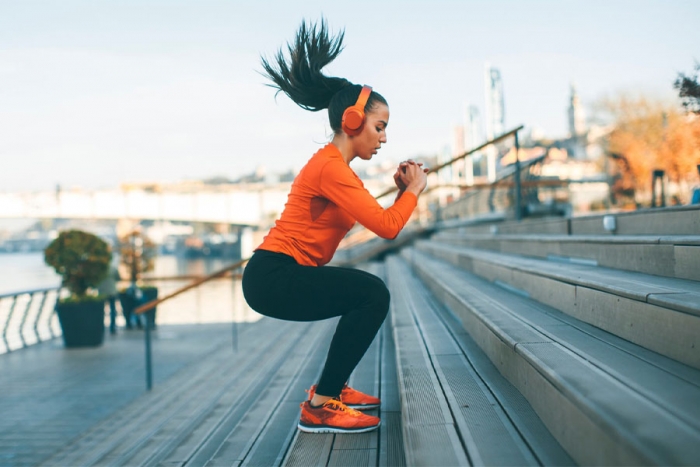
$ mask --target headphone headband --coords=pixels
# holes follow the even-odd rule
[[[355,107],[362,111],[364,114],[364,109],[366,105],[372,90],[371,86],[364,85],[358,97]]]

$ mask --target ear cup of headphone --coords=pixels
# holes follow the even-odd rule
[[[342,130],[347,134],[351,136],[356,136],[360,134],[363,128],[365,117],[364,109],[367,102],[372,91],[372,87],[364,85],[362,89],[355,105],[347,108],[344,112],[342,117],[341,126]]]
[[[362,130],[363,125],[365,116],[364,111],[359,109],[356,107],[351,107],[346,109],[343,115],[342,120],[342,127],[343,131],[349,135],[354,136],[358,135]]]

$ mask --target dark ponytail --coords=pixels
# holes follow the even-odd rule
[[[307,24],[303,20],[293,43],[288,43],[289,63],[285,57],[282,48],[276,53],[272,64],[262,56],[261,60],[265,75],[274,83],[268,85],[283,92],[298,105],[306,110],[317,111],[328,108],[330,125],[334,132],[340,132],[342,115],[346,108],[354,105],[363,86],[353,84],[344,78],[326,76],[321,72],[322,68],[329,64],[339,55],[343,48],[344,31],[333,37],[329,37],[326,21],[321,20],[320,24]],[[371,110],[377,102],[388,104],[382,96],[373,91],[365,107],[365,112]]]

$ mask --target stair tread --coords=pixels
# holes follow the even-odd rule
[[[433,373],[441,386],[432,386],[436,397],[441,399],[448,407],[451,415],[446,421],[454,424],[474,465],[538,465],[538,458],[550,459],[560,465],[572,462],[551,435],[539,440],[538,448],[546,452],[533,453],[528,442],[521,436],[522,430],[531,431],[533,423],[541,428],[541,423],[529,406],[523,408],[522,401],[512,402],[513,392],[501,392],[499,397],[508,399],[505,404],[500,403],[469,362],[469,358],[437,315],[438,311],[433,299],[418,281],[410,276],[410,268],[400,259],[392,257],[386,260],[390,288],[395,307],[393,313],[407,315],[409,319],[402,320],[395,329],[399,354],[403,350],[408,356],[405,362],[409,367],[403,374],[404,378],[425,378],[422,368],[417,368],[416,362],[420,356],[428,361],[425,371]],[[421,391],[408,381],[406,393],[408,400],[404,407],[407,427],[421,426],[433,431],[442,421],[435,417],[425,418],[425,404],[419,404],[430,396],[424,384]],[[512,416],[504,411],[503,404],[513,410],[515,406],[521,409],[517,416]],[[516,417],[521,425],[516,427],[511,420]],[[441,444],[434,444],[433,451],[442,449]],[[433,415],[441,412],[435,408]],[[417,430],[413,436],[421,435]],[[411,396],[415,389],[416,397]]]
[[[671,278],[609,268],[579,264],[554,262],[541,259],[530,258],[519,255],[480,250],[468,247],[442,244],[432,241],[422,241],[417,243],[417,247],[425,247],[442,250],[454,254],[461,254],[497,264],[513,269],[543,276],[569,283],[609,292],[639,301],[648,302],[651,295],[656,295],[655,299],[671,309],[700,316],[700,282],[684,279]]]
[[[547,243],[557,242],[574,243],[630,244],[653,244],[696,245],[700,245],[700,235],[579,235],[549,234],[478,234],[443,231],[435,234],[432,238],[458,241],[462,239],[476,240],[513,241],[523,241]]]
[[[626,433],[639,448],[648,450],[652,455],[668,459],[678,450],[683,454],[699,455],[700,451],[691,444],[700,435],[696,413],[683,414],[694,409],[695,402],[700,398],[699,372],[686,367],[686,375],[695,376],[689,381],[658,366],[665,358],[661,356],[654,364],[635,357],[613,345],[601,357],[600,336],[588,336],[570,325],[574,318],[568,317],[557,325],[550,321],[560,312],[517,295],[511,294],[490,283],[456,267],[418,252],[409,252],[405,257],[412,258],[414,266],[424,270],[425,274],[438,280],[453,294],[470,303],[492,330],[504,340],[511,340],[508,335],[511,329],[518,326],[527,327],[543,336],[539,342],[517,341],[513,348],[525,358],[562,391],[567,391],[596,416],[613,423],[621,433]],[[545,320],[538,326],[532,325],[532,316],[524,317],[538,309]],[[568,342],[558,328],[577,335],[576,343]],[[640,381],[652,381],[659,378],[654,393]],[[527,313],[519,313],[519,307],[514,307],[512,302],[527,303]],[[650,425],[648,430],[641,432],[638,427]],[[579,323],[583,329],[590,328],[586,323]],[[506,295],[513,301],[501,300]],[[663,399],[660,404],[655,398]]]

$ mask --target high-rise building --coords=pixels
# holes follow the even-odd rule
[[[568,110],[568,120],[570,137],[574,138],[582,135],[586,132],[585,115],[584,110],[582,106],[577,92],[575,83],[571,83],[571,87],[570,102]]]
[[[569,107],[567,112],[569,131],[569,138],[567,142],[567,149],[569,156],[578,159],[585,159],[588,157],[587,142],[587,130],[585,119],[585,114],[576,89],[576,85],[572,83],[570,89],[570,98]]]
[[[486,137],[488,141],[504,133],[505,129],[505,111],[503,85],[501,77],[500,71],[486,63],[485,68],[485,92],[486,104],[485,109]],[[487,158],[487,179],[492,182],[496,180],[497,160],[496,162],[497,152],[496,147],[488,146],[485,151]]]
[[[462,155],[466,151],[465,146],[465,127],[462,125],[454,125],[453,131],[452,158],[457,157]],[[460,184],[464,176],[464,160],[460,160],[452,165],[452,178],[451,183],[456,184]]]
[[[483,137],[481,120],[478,107],[473,105],[467,105],[465,115],[465,147],[470,150],[478,146],[484,142]]]
[[[501,77],[500,71],[487,63],[485,66],[485,92],[486,104],[485,108],[486,128],[486,133],[487,141],[505,132],[505,111],[503,85]]]
[[[465,127],[461,125],[454,125],[453,128],[453,139],[452,152],[453,157],[459,156],[465,152]]]
[[[466,105],[464,133],[465,139],[465,146],[467,150],[471,150],[484,143],[483,137],[482,124],[478,107],[473,105]],[[467,185],[472,185],[474,182],[474,162],[480,163],[481,153],[474,153],[465,160],[464,180]]]

